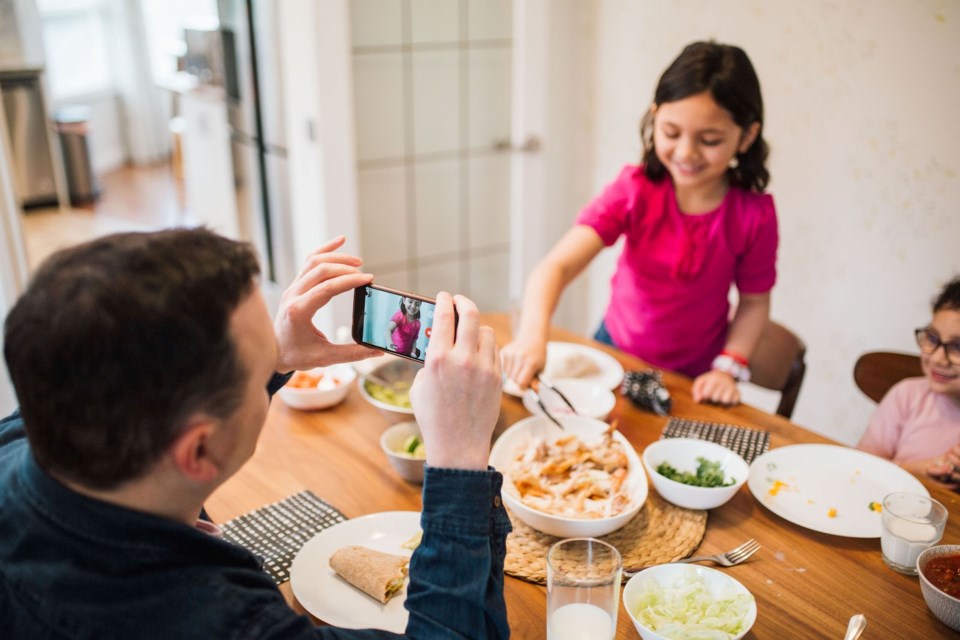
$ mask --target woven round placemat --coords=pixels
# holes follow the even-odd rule
[[[667,563],[689,556],[699,545],[706,530],[707,512],[702,510],[689,510],[668,503],[651,490],[644,505],[635,517],[620,529],[600,538],[617,548],[622,557],[624,571],[633,571],[657,564]],[[514,531],[507,537],[507,553],[504,569],[506,574],[539,584],[546,584],[546,555],[551,545],[560,539],[532,529],[513,514],[509,513]]]

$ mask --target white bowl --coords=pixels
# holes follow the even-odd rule
[[[642,571],[631,578],[624,587],[622,596],[624,607],[638,632],[643,640],[669,640],[665,636],[661,635],[641,622],[635,612],[636,605],[648,586],[655,583],[666,589],[671,588],[680,580],[692,578],[703,581],[706,590],[717,600],[743,594],[750,596],[751,602],[745,614],[741,630],[732,639],[738,640],[744,636],[754,624],[757,614],[756,603],[750,591],[738,581],[727,574],[709,567],[679,563],[669,563],[651,567]]]
[[[710,509],[718,507],[729,501],[746,482],[749,472],[749,466],[739,455],[724,446],[703,440],[690,438],[666,438],[649,444],[643,452],[643,461],[655,490],[666,500],[678,506],[691,509]],[[701,487],[689,485],[670,479],[657,472],[657,467],[665,461],[679,471],[696,472],[699,456],[711,461],[719,462],[727,480],[736,480],[732,485],[724,487]]]
[[[396,357],[391,357],[373,369],[372,373],[381,379],[389,383],[398,382],[412,382],[422,365]],[[359,378],[358,387],[364,399],[378,409],[390,423],[395,423],[410,420],[414,414],[412,407],[406,407],[386,402],[373,397],[367,388],[368,378],[364,375]]]
[[[925,550],[918,556],[917,563],[921,589],[925,602],[932,613],[943,623],[956,631],[960,631],[960,598],[949,595],[933,585],[924,573],[926,566],[930,560],[943,556],[953,556],[960,555],[960,545],[954,544],[935,545]]]
[[[349,391],[350,386],[357,374],[349,364],[337,364],[331,366],[312,369],[305,373],[312,374],[322,374],[325,378],[332,377],[337,383],[331,388],[322,387],[301,388],[286,386],[280,388],[278,394],[285,403],[292,408],[304,410],[311,410],[327,408],[335,405],[344,400]]]
[[[616,404],[616,397],[614,393],[606,388],[588,381],[577,379],[561,379],[553,381],[554,385],[568,398],[576,411],[577,415],[594,418],[600,420],[606,420]],[[541,384],[539,392],[540,397],[550,413],[555,416],[574,413],[555,391]],[[529,390],[523,394],[523,406],[534,415],[539,415],[543,412],[536,401],[533,390]]]
[[[424,476],[424,466],[425,460],[414,456],[402,451],[403,444],[410,435],[421,435],[417,423],[413,421],[407,421],[393,425],[384,431],[380,438],[380,445],[390,463],[400,476],[409,482],[422,483]]]
[[[533,528],[547,534],[559,537],[598,537],[619,529],[632,519],[640,509],[647,498],[648,490],[647,480],[635,449],[620,432],[615,432],[613,437],[622,444],[628,460],[628,475],[625,482],[630,499],[629,507],[615,516],[592,519],[583,519],[553,515],[528,507],[521,501],[519,493],[510,477],[510,468],[518,447],[536,437],[554,440],[566,434],[572,434],[587,442],[598,439],[607,429],[608,425],[601,421],[580,416],[557,416],[558,420],[564,425],[563,431],[543,416],[532,416],[519,421],[503,432],[494,444],[490,457],[490,464],[503,474],[504,480],[501,494],[506,505],[516,517]]]

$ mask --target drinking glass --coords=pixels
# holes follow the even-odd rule
[[[591,538],[573,538],[559,541],[550,548],[547,557],[547,640],[612,640],[615,636],[618,611],[622,569],[621,555],[616,548],[605,542]]]
[[[883,559],[888,566],[898,572],[909,575],[917,575],[916,561],[920,553],[940,540],[943,534],[947,518],[947,510],[940,502],[925,495],[907,492],[897,492],[886,495],[883,500],[882,511],[881,547]]]

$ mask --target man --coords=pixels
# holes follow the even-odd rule
[[[270,396],[289,377],[278,374],[372,355],[363,346],[331,344],[310,322],[316,311],[334,296],[373,280],[359,271],[360,259],[340,252],[342,237],[318,249],[285,294],[273,327],[256,281],[260,269],[250,247],[199,229],[121,235],[101,239],[55,254],[40,269],[5,321],[5,358],[21,407],[0,424],[0,630],[10,638],[395,638],[385,631],[318,628],[291,610],[252,554],[195,527],[203,502],[252,455],[267,412]],[[501,578],[509,522],[498,496],[502,476],[487,467],[489,444],[498,413],[501,376],[498,352],[489,328],[479,326],[477,309],[467,298],[438,295],[432,342],[411,394],[420,427],[430,445],[423,493],[422,544],[413,555],[406,604],[409,611],[408,638],[481,638],[509,636]],[[460,316],[454,331],[454,306]]]

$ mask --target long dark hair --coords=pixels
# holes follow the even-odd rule
[[[399,307],[404,316],[406,316],[405,302],[407,299],[416,300],[416,298],[401,297],[399,303]],[[416,314],[413,316],[415,321],[420,319],[420,308],[418,307]]]
[[[730,185],[761,193],[769,183],[769,173],[765,165],[770,150],[762,135],[763,119],[763,105],[759,81],[752,64],[744,51],[736,46],[720,44],[711,41],[690,43],[662,74],[655,92],[654,101],[655,106],[679,100],[708,91],[716,102],[730,113],[735,123],[745,131],[755,122],[760,126],[756,140],[746,152],[737,154],[738,166],[727,170]],[[655,181],[662,180],[668,173],[657,157],[653,140],[653,113],[649,110],[641,122],[641,137],[644,148],[642,160],[648,178]]]

